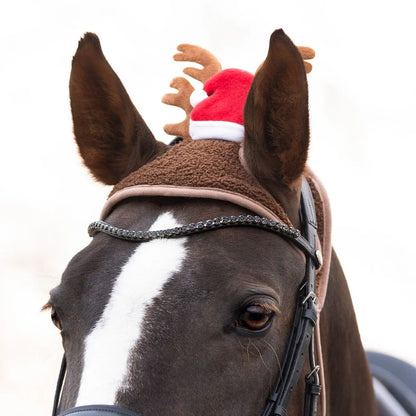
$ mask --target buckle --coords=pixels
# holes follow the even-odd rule
[[[309,374],[305,377],[306,387],[306,395],[309,396],[319,396],[321,393],[321,386],[319,382],[319,378],[317,374],[320,369],[320,365],[316,365]],[[312,379],[315,374],[316,376],[315,380]]]
[[[303,300],[302,303],[303,306],[309,299],[312,299],[313,303],[316,304],[317,298],[317,296],[315,292],[314,291],[310,291]]]
[[[320,250],[316,250],[315,253],[315,257],[318,264],[318,267],[317,268],[321,267],[323,264],[323,256]]]
[[[319,364],[318,366],[317,364],[306,377],[305,377],[307,381],[309,381],[313,375],[319,372],[320,368]]]

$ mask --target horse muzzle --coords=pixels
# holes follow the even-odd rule
[[[121,416],[141,416],[141,415],[130,410],[116,406],[112,405],[89,405],[85,406],[81,406],[69,409],[58,416]]]

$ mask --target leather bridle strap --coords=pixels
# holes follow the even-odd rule
[[[52,416],[56,416],[59,407],[62,390],[63,385],[66,373],[66,366],[67,368],[66,357],[64,353],[61,363],[61,365],[56,386],[54,399]]]
[[[320,252],[316,249],[317,243],[317,224],[313,197],[308,182],[303,178],[301,195],[300,216],[303,232],[279,222],[262,217],[249,215],[221,217],[164,230],[152,231],[133,231],[119,228],[102,221],[93,222],[88,228],[89,235],[93,236],[97,233],[101,232],[119,239],[135,242],[145,242],[163,238],[176,238],[222,228],[241,226],[251,226],[273,232],[292,242],[304,252],[306,259],[305,276],[298,293],[297,305],[281,372],[274,388],[267,401],[263,416],[277,415],[286,416],[288,406],[303,367],[306,355],[309,355],[311,371],[306,378],[305,401],[304,411],[305,416],[312,416],[316,414],[317,402],[317,397],[320,393],[320,388],[318,375],[319,367],[315,365],[315,358],[313,348],[313,331],[317,320],[316,299],[316,270],[321,264],[322,258]],[[57,385],[52,416],[56,416],[59,406],[59,400],[65,375],[66,362],[64,358]],[[89,416],[88,412],[92,410],[96,411],[97,407],[90,407],[83,410],[85,416]],[[73,408],[68,414],[73,414],[78,408]],[[112,413],[117,414],[117,410]]]
[[[259,228],[277,233],[293,242],[299,248],[304,252],[307,258],[311,258],[315,265],[319,267],[320,261],[316,251],[316,247],[311,245],[301,234],[299,230],[276,221],[262,217],[250,215],[239,215],[241,216],[220,217],[194,223],[165,230],[149,231],[132,231],[114,226],[104,221],[96,221],[90,224],[88,228],[88,233],[92,237],[99,232],[106,234],[119,239],[136,242],[146,242],[157,239],[166,238],[175,238],[187,236],[213,230],[224,228],[240,226],[247,226]]]
[[[312,416],[316,414],[317,408],[317,399],[320,393],[320,387],[318,373],[320,368],[315,364],[313,332],[317,321],[316,296],[316,263],[311,256],[306,256],[305,278],[298,291],[297,304],[280,375],[267,401],[263,416],[286,416],[289,404],[303,368],[305,357],[309,350],[309,358],[311,371],[306,377],[304,416]],[[308,242],[312,251],[316,251],[317,235],[317,224],[313,198],[308,184],[304,178],[302,186],[300,213],[304,237]]]

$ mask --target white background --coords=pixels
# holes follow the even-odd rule
[[[72,136],[68,89],[71,58],[83,33],[91,30],[100,36],[104,52],[123,82],[140,112],[159,140],[169,140],[162,130],[163,124],[181,119],[182,113],[159,103],[167,91],[170,79],[180,74],[181,65],[170,60],[177,44],[184,42],[199,44],[211,50],[222,62],[224,68],[235,67],[254,72],[267,53],[269,35],[281,26],[297,45],[306,45],[315,48],[314,70],[309,74],[311,126],[310,164],[327,187],[333,210],[333,242],[348,278],[365,347],[390,353],[416,364],[415,331],[415,191],[414,187],[415,95],[414,7],[410,1],[253,1],[121,1],[25,1],[9,2],[1,7],[0,18],[1,215],[0,240],[1,273],[0,290],[0,402],[9,415],[42,415],[50,412],[61,352],[59,334],[50,324],[48,313],[39,312],[70,258],[89,241],[86,230],[88,223],[96,219],[110,189],[94,182],[81,164]]]

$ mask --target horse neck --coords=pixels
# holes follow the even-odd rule
[[[325,374],[327,415],[365,415],[369,416],[377,414],[371,377],[364,349],[362,345],[351,298],[346,280],[338,259],[333,250],[328,287],[325,305],[321,313],[321,335]]]

